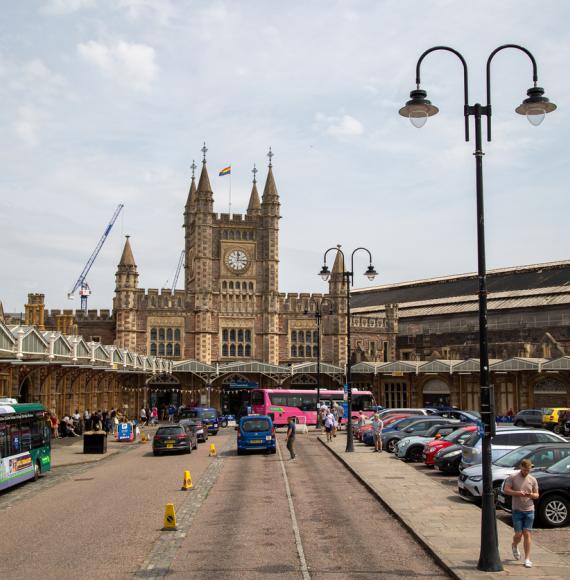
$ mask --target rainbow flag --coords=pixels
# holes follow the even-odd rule
[[[219,172],[219,176],[223,176],[231,174],[231,165],[228,165],[228,166],[224,168]]]

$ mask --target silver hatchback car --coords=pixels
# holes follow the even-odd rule
[[[564,438],[556,434],[544,429],[525,428],[513,427],[497,427],[496,435],[492,439],[492,461],[494,462],[510,451],[519,447],[536,443],[550,443],[567,442]],[[469,467],[480,464],[482,461],[481,449],[482,445],[480,434],[476,431],[473,436],[462,446],[462,459],[460,465],[460,472]]]

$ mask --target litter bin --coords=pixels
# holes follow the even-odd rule
[[[89,431],[84,433],[84,443],[83,454],[103,454],[107,452],[107,435],[105,431]]]

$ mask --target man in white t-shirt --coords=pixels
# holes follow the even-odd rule
[[[382,452],[382,438],[383,422],[378,414],[379,413],[375,413],[373,417],[372,423],[373,439],[375,448],[374,451],[377,452]]]
[[[513,555],[515,559],[519,560],[521,556],[518,546],[521,540],[524,539],[524,549],[525,555],[524,566],[528,568],[532,567],[532,563],[530,559],[531,545],[531,531],[533,526],[535,511],[534,500],[539,498],[538,481],[529,473],[532,465],[529,459],[523,459],[520,464],[520,471],[513,474],[506,479],[504,487],[504,494],[512,496],[512,520],[515,533],[513,538],[512,549]]]

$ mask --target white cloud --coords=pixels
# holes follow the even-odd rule
[[[70,14],[82,10],[82,9],[95,7],[97,0],[48,0],[44,7],[44,11],[49,14],[60,15]]]
[[[333,116],[326,116],[321,113],[317,113],[316,118],[317,124],[329,135],[337,137],[346,137],[362,135],[364,131],[362,123],[350,115],[345,114],[339,117]]]
[[[169,24],[173,17],[174,13],[174,6],[167,0],[118,0],[119,7],[125,10],[128,17],[134,20],[148,16],[161,25],[165,25]]]
[[[17,112],[17,116],[14,125],[14,131],[18,138],[26,145],[30,147],[34,147],[38,145],[40,140],[39,134],[40,124],[40,116],[37,110],[30,106],[20,106]]]
[[[138,90],[149,91],[158,73],[158,67],[155,61],[155,52],[153,48],[147,45],[130,43],[121,41],[111,46],[94,41],[78,44],[79,55],[87,62],[95,66],[106,76]]]

